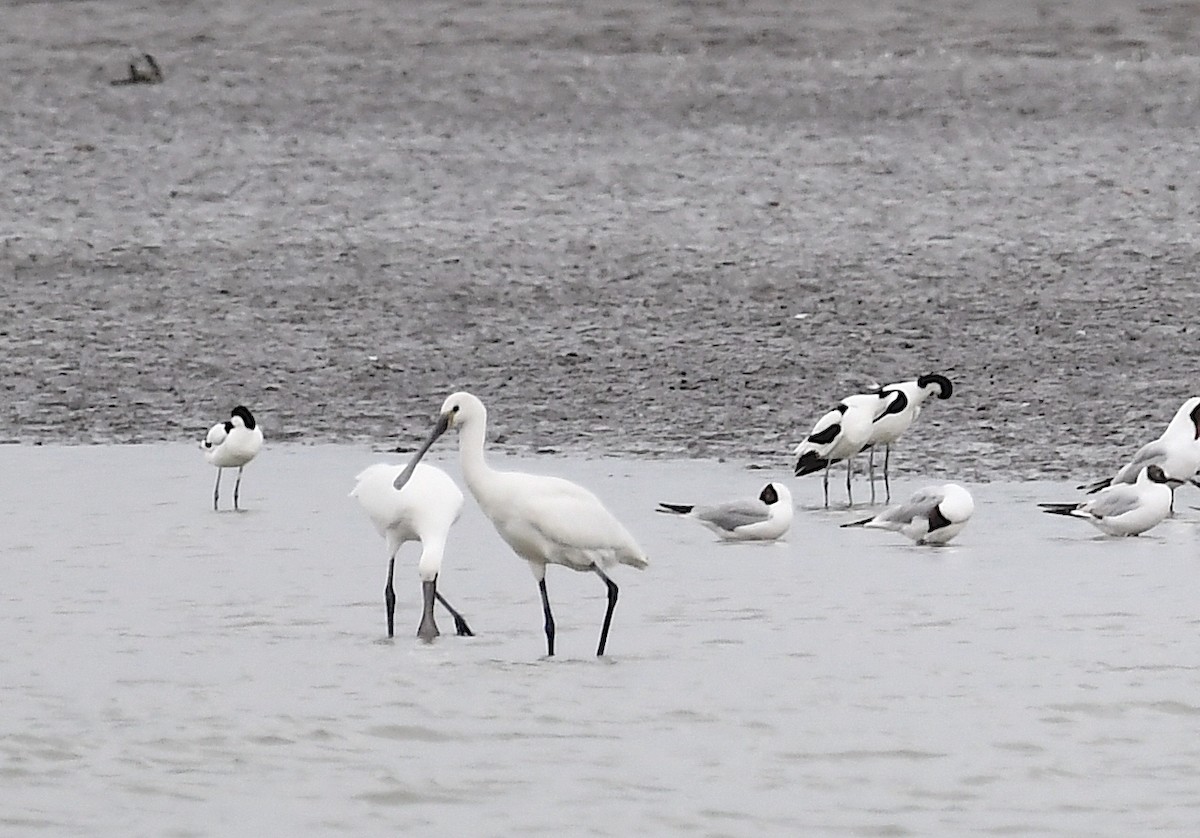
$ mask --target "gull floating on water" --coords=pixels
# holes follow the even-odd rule
[[[1132,485],[1122,482],[1099,490],[1094,498],[1084,503],[1040,503],[1040,507],[1047,513],[1083,518],[1107,535],[1122,536],[1135,536],[1150,529],[1163,521],[1170,514],[1172,495],[1168,477],[1160,466],[1152,464],[1144,468]]]
[[[766,485],[755,501],[734,501],[717,505],[698,506],[666,503],[660,503],[658,511],[676,514],[695,519],[725,540],[761,540],[766,541],[778,539],[788,532],[793,518],[793,501],[789,490],[781,483],[773,482]]]
[[[871,502],[875,503],[875,448],[882,444],[885,448],[883,474],[886,501],[891,501],[889,465],[891,447],[919,416],[926,399],[935,395],[939,400],[949,399],[953,391],[953,384],[945,375],[930,373],[911,380],[887,385],[879,389],[887,405],[873,422],[867,445],[870,449],[868,466],[871,489]]]
[[[943,545],[960,533],[974,513],[974,501],[968,490],[954,482],[919,489],[907,502],[885,509],[873,517],[841,525],[845,527],[859,526],[884,529],[900,532],[918,544]]]
[[[263,431],[247,407],[240,405],[234,408],[229,419],[212,426],[202,444],[206,460],[218,469],[213,498],[213,509],[218,509],[220,479],[223,468],[237,467],[238,471],[233,496],[233,508],[238,510],[240,483],[243,468],[259,453],[263,443]]]
[[[462,512],[464,497],[454,481],[442,470],[426,464],[419,464],[401,490],[394,485],[405,468],[399,465],[380,463],[368,467],[359,474],[350,496],[357,500],[387,544],[389,563],[385,594],[388,637],[394,636],[395,595],[393,585],[395,557],[401,546],[408,541],[419,540],[422,548],[417,572],[422,583],[423,612],[416,636],[429,643],[440,634],[434,616],[434,600],[440,602],[452,616],[459,636],[474,636],[462,615],[452,607],[437,589],[437,580],[441,570],[448,533]]]
[[[795,476],[802,476],[823,470],[824,504],[829,505],[828,488],[829,470],[833,463],[844,459],[847,463],[846,489],[848,506],[853,504],[851,485],[854,457],[868,445],[874,420],[885,407],[886,402],[881,392],[848,396],[818,420],[805,440],[796,447]]]
[[[557,477],[494,470],[486,463],[484,447],[488,411],[480,400],[468,392],[458,392],[446,398],[432,433],[395,482],[402,488],[430,446],[450,428],[458,429],[462,471],[469,490],[501,536],[520,558],[526,559],[537,581],[542,601],[548,656],[554,656],[555,625],[548,597],[545,578],[547,564],[559,564],[574,570],[595,572],[606,584],[608,602],[596,654],[603,655],[619,589],[604,571],[619,563],[641,569],[648,566],[648,557],[623,526],[591,492],[574,483]]]
[[[1184,402],[1159,438],[1143,446],[1136,453],[1133,458],[1112,477],[1081,485],[1080,489],[1092,494],[1112,485],[1134,483],[1148,465],[1158,465],[1172,488],[1192,480],[1200,468],[1200,397],[1193,397]]]

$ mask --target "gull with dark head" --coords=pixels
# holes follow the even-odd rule
[[[954,483],[925,487],[914,493],[907,502],[886,508],[875,516],[841,525],[845,527],[859,526],[891,530],[901,533],[918,544],[943,545],[960,533],[974,513],[974,501],[968,490]]]
[[[658,511],[693,518],[725,540],[734,541],[758,540],[767,541],[779,539],[789,531],[794,512],[792,497],[789,490],[781,483],[773,482],[766,485],[755,501],[740,500],[714,505],[702,506],[660,503]]]
[[[1108,536],[1135,536],[1150,529],[1163,521],[1170,513],[1173,494],[1168,476],[1158,464],[1145,467],[1132,484],[1120,482],[1099,490],[1093,499],[1082,503],[1040,503],[1040,507],[1047,513],[1072,516],[1086,520]]]

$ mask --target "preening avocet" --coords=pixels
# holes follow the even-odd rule
[[[238,471],[233,496],[233,508],[238,510],[240,483],[243,468],[259,453],[263,443],[262,429],[248,408],[240,404],[232,410],[229,420],[212,425],[202,444],[206,460],[218,469],[213,498],[213,509],[218,509],[220,478],[223,469],[236,467]]]
[[[773,482],[767,484],[754,501],[740,500],[714,505],[697,506],[666,503],[660,503],[658,511],[682,515],[696,520],[725,540],[761,540],[766,541],[778,539],[788,532],[793,518],[793,501],[789,490],[781,483]]]
[[[1160,466],[1152,464],[1144,468],[1133,484],[1116,483],[1099,491],[1093,499],[1083,503],[1044,503],[1038,504],[1045,512],[1082,518],[1088,521],[1105,534],[1117,536],[1134,536],[1146,531],[1160,523],[1171,513],[1172,492],[1167,475]]]
[[[944,545],[962,531],[974,512],[974,502],[970,492],[958,484],[949,483],[941,485],[931,486],[916,491],[907,502],[887,508],[873,517],[841,525],[845,527],[859,526],[892,530],[903,534],[918,544]]]
[[[1136,453],[1133,458],[1112,477],[1078,487],[1090,493],[1095,493],[1110,485],[1134,483],[1149,464],[1159,466],[1172,488],[1192,480],[1200,468],[1200,397],[1193,397],[1184,402],[1159,438],[1143,446]]]
[[[423,613],[416,635],[428,643],[440,634],[434,616],[434,600],[440,602],[454,618],[457,635],[473,636],[472,632],[462,615],[436,590],[449,531],[461,513],[464,497],[452,479],[442,470],[426,464],[420,464],[400,490],[396,488],[396,481],[404,470],[404,466],[380,463],[368,467],[359,474],[350,496],[357,500],[387,544],[389,563],[385,594],[388,637],[394,636],[394,616],[396,599],[393,584],[395,558],[401,546],[408,541],[419,540],[422,548],[418,571],[422,583]]]
[[[462,471],[470,491],[502,537],[520,558],[526,559],[537,581],[542,601],[548,655],[554,655],[555,626],[545,584],[546,564],[559,564],[574,570],[595,572],[607,585],[608,603],[596,654],[603,655],[619,589],[604,571],[618,563],[641,569],[649,565],[647,556],[624,527],[591,492],[576,484],[557,477],[494,470],[487,464],[484,451],[487,416],[485,405],[471,393],[457,392],[445,399],[431,436],[416,453],[395,484],[402,487],[430,446],[450,428],[458,429]]]
[[[795,476],[802,476],[823,470],[824,504],[829,506],[828,489],[829,470],[832,464],[844,459],[847,463],[846,489],[848,506],[853,504],[851,485],[854,457],[868,444],[873,421],[886,404],[881,392],[848,396],[817,421],[807,438],[796,447]]]
[[[872,504],[875,500],[875,450],[880,444],[885,447],[883,474],[885,486],[885,500],[890,502],[890,451],[892,446],[904,432],[908,430],[920,414],[925,401],[932,395],[942,400],[950,398],[953,391],[953,384],[945,375],[930,373],[911,380],[887,385],[879,389],[886,405],[873,422],[867,445],[870,449],[868,464]]]

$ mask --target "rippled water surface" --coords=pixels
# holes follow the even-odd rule
[[[405,546],[397,563],[397,638],[386,640],[382,592],[387,567],[383,544],[347,493],[359,468],[388,457],[355,447],[269,447],[245,472],[242,513],[211,511],[212,468],[190,446],[0,447],[3,498],[0,551],[0,833],[36,835],[595,834],[1070,835],[1195,834],[1200,827],[1200,515],[1196,490],[1181,490],[1179,515],[1140,539],[1102,540],[1084,523],[1037,513],[1033,502],[1074,497],[1066,484],[976,485],[977,517],[951,548],[916,548],[891,533],[837,528],[850,515],[819,510],[820,480],[791,481],[800,509],[788,543],[725,546],[692,522],[654,514],[655,501],[709,501],[754,492],[773,475],[710,462],[511,460],[507,463],[577,479],[601,495],[648,549],[651,569],[613,571],[621,590],[606,658],[593,657],[605,594],[597,577],[551,567],[547,579],[558,622],[558,657],[546,660],[536,584],[471,502],[451,537],[439,589],[466,615],[479,636],[459,639],[443,615],[438,642],[423,646],[413,637],[420,614],[415,545]]]

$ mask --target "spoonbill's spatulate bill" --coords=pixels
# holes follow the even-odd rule
[[[359,474],[350,495],[357,500],[387,544],[389,565],[385,594],[388,637],[394,636],[394,616],[396,599],[393,584],[395,557],[401,546],[408,541],[419,540],[422,548],[418,571],[422,584],[423,612],[416,635],[429,643],[440,634],[434,616],[434,600],[440,602],[453,617],[458,636],[474,636],[462,615],[436,590],[448,534],[463,509],[463,494],[448,474],[433,466],[422,464],[415,469],[400,490],[395,485],[404,468],[398,465],[382,463],[370,466]]]
[[[470,491],[502,537],[520,558],[526,559],[537,581],[542,601],[548,656],[555,653],[555,625],[548,597],[545,578],[547,564],[559,564],[575,570],[595,572],[606,584],[608,602],[596,654],[603,656],[619,589],[604,570],[620,563],[641,569],[649,565],[646,555],[623,526],[589,490],[561,478],[492,469],[486,462],[484,450],[487,416],[483,403],[471,393],[459,392],[446,398],[431,436],[416,453],[395,484],[403,487],[432,443],[450,428],[459,430],[459,447],[463,473]]]
[[[794,470],[797,477],[823,470],[824,505],[829,506],[828,486],[829,470],[832,464],[844,459],[847,463],[846,491],[848,505],[853,505],[851,484],[854,457],[868,445],[873,421],[887,404],[880,392],[849,396],[819,419],[803,442],[798,445],[795,451],[797,459]]]
[[[236,467],[238,471],[233,496],[233,508],[238,510],[240,483],[243,468],[259,453],[263,443],[262,429],[247,407],[240,405],[234,408],[229,419],[211,426],[202,444],[206,460],[218,469],[213,498],[213,509],[218,510],[220,478],[223,469]]]
[[[883,474],[886,501],[890,503],[890,455],[891,447],[919,416],[926,400],[933,395],[942,400],[950,398],[953,391],[953,384],[946,376],[931,372],[912,380],[887,385],[879,389],[886,405],[874,420],[867,444],[870,448],[868,468],[871,487],[871,501],[875,503],[875,471],[874,460],[876,446],[883,445],[885,449]]]
[[[889,507],[873,517],[841,525],[845,527],[859,526],[891,530],[901,533],[918,544],[944,545],[962,531],[974,512],[974,502],[970,492],[958,484],[948,483],[917,490],[907,502]]]
[[[658,511],[677,514],[695,519],[723,539],[733,541],[756,540],[768,541],[780,538],[788,532],[793,518],[793,501],[789,490],[781,483],[773,482],[766,485],[755,500],[742,500],[713,505],[701,506],[661,503]]]
[[[1134,457],[1111,477],[1079,486],[1083,490],[1093,494],[1110,485],[1134,483],[1148,465],[1158,465],[1173,488],[1192,480],[1200,468],[1200,397],[1193,397],[1184,402],[1159,438],[1146,444],[1135,453]]]
[[[1088,521],[1105,534],[1117,536],[1135,536],[1150,529],[1163,521],[1170,513],[1173,493],[1164,470],[1159,465],[1149,465],[1143,469],[1133,484],[1117,483],[1098,491],[1093,499],[1082,503],[1043,503],[1039,505],[1045,512],[1082,518]]]

